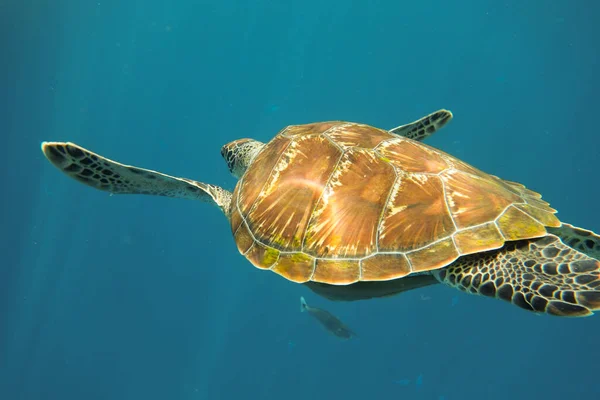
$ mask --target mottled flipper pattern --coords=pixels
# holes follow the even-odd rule
[[[527,310],[561,316],[587,316],[600,309],[600,262],[564,244],[555,235],[549,235],[543,238],[525,241],[507,243],[503,248],[498,250],[462,257],[447,268],[432,272],[441,282],[469,293],[478,294],[505,300]]]
[[[573,226],[569,224],[563,223],[559,228],[548,228],[549,232],[559,237],[563,243],[595,259],[600,260],[600,236],[591,231]]]
[[[154,171],[126,165],[110,160],[72,143],[54,142],[42,142],[42,150],[47,159],[56,167],[69,176],[78,181],[94,188],[116,194],[145,194],[197,200],[208,202],[213,202],[228,215],[231,198],[231,193],[217,186],[182,178],[174,177]]]
[[[447,124],[454,117],[450,111],[442,109],[424,117],[414,122],[391,129],[390,132],[400,136],[419,141],[421,141],[433,134]]]

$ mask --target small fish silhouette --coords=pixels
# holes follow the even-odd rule
[[[319,308],[308,306],[304,298],[300,297],[301,307],[301,312],[308,312],[312,316],[317,319],[326,330],[337,337],[344,339],[349,339],[358,336],[347,327],[336,317],[327,311]]]

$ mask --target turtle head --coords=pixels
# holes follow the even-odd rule
[[[221,150],[221,154],[227,163],[230,172],[238,179],[245,173],[252,161],[265,145],[258,141],[251,139],[240,139],[231,142],[223,146]]]

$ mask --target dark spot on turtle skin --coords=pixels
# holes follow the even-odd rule
[[[588,249],[593,249],[595,244],[593,240],[589,239],[588,239],[584,241],[585,245]]]
[[[526,300],[528,303],[531,303],[531,301],[534,295],[533,293],[528,291],[527,293],[526,291],[524,295]]]
[[[554,263],[550,262],[543,265],[543,272],[549,275],[556,275],[558,274],[557,267],[556,263]]]
[[[561,250],[559,254],[560,257],[564,257],[569,258],[572,253],[572,250],[568,249],[563,249],[565,250]]]
[[[87,169],[83,169],[80,173],[80,175],[88,177],[93,175],[95,173],[91,170]]]
[[[92,160],[97,162],[99,160],[97,156],[92,154],[90,154],[90,157]]]
[[[534,296],[531,301],[531,304],[534,310],[540,312],[545,312],[548,304],[548,300],[547,300],[542,297],[538,296]]]
[[[522,279],[529,281],[531,281],[535,279],[535,275],[531,273],[525,273],[522,275]]]
[[[571,273],[569,264],[561,263],[562,264],[558,265],[558,273],[563,274],[567,274]]]
[[[506,284],[502,286],[497,290],[497,296],[502,299],[504,300],[511,301],[514,291],[513,292],[513,288],[510,284]]]
[[[576,284],[585,285],[596,280],[597,278],[593,276],[589,275],[579,275],[575,277]]]
[[[540,294],[546,297],[553,297],[556,290],[558,290],[558,287],[554,285],[548,284],[543,284],[538,290]]]
[[[64,155],[68,155],[67,154],[66,150],[64,146],[60,146],[54,147],[55,146],[51,147],[57,150]]]
[[[587,260],[582,260],[571,263],[570,266],[571,271],[575,273],[580,273],[598,271],[600,267],[600,263],[592,258]]]
[[[532,311],[534,310],[532,306],[527,302],[524,296],[521,292],[517,292],[513,295],[512,299],[512,303],[522,308],[527,310]]]
[[[85,153],[83,151],[78,148],[68,145],[67,147],[67,151],[72,157],[79,158],[83,158],[85,157]]]
[[[580,306],[559,301],[551,301],[546,308],[546,312],[553,315],[564,316],[568,316],[587,315],[591,312],[584,307]]]
[[[587,286],[592,289],[600,289],[600,280],[595,280],[595,281],[588,283]],[[596,279],[595,276],[594,279]]]
[[[503,285],[504,283],[504,278],[502,277],[498,277],[495,281],[496,288],[497,287],[499,287]]]
[[[434,133],[435,131],[435,126],[431,125],[427,127],[426,128],[426,132],[429,133]]]
[[[481,274],[476,274],[473,279],[472,283],[474,287],[479,287],[481,283]]]
[[[559,249],[555,247],[548,247],[542,251],[542,254],[547,258],[553,258],[557,256],[559,252]]]
[[[523,247],[528,244],[537,247],[545,247],[549,245],[557,240],[555,237],[550,236],[546,236],[539,239],[528,240],[524,240],[519,242],[517,247]]]
[[[82,168],[78,166],[80,165],[75,164],[71,164],[63,169],[65,170],[63,171],[72,172],[79,172],[81,169]]]
[[[86,157],[86,158],[81,159],[79,162],[84,165],[87,166],[91,165],[92,163],[93,165],[93,161],[89,158]]]
[[[153,180],[157,179],[157,177],[156,176],[152,174],[147,173],[143,175],[148,179]]]
[[[450,284],[455,285],[456,283],[456,276],[454,274],[450,274],[448,277],[448,282],[449,280]]]
[[[574,292],[572,291],[562,291],[560,296],[562,300],[566,301],[566,302],[575,304],[577,303]]]
[[[578,238],[574,238],[574,239],[569,240],[567,244],[569,247],[576,248],[580,241]]]
[[[104,184],[108,184],[110,183],[108,179],[104,178],[102,178],[101,177],[100,182]]]
[[[496,287],[493,282],[487,282],[485,283],[479,287],[479,293],[483,295],[491,297],[495,297],[496,293]]]
[[[61,154],[60,154],[54,146],[48,146],[46,147],[45,148],[45,153],[48,158],[55,164],[58,164],[64,160],[66,158]]]
[[[596,291],[581,291],[577,293],[578,303],[592,309],[597,310],[600,308],[600,292]]]
[[[113,174],[113,172],[111,170],[107,169],[103,169],[102,172],[105,176],[112,176]]]
[[[536,291],[544,284],[541,282],[537,281],[533,281],[530,286],[532,290]]]
[[[469,287],[471,283],[471,279],[472,279],[470,275],[466,275],[461,281],[461,283],[465,288]]]

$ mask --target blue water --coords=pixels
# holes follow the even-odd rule
[[[332,303],[271,273],[255,269],[237,253],[225,218],[216,207],[191,201],[143,196],[110,196],[69,180],[46,161],[38,147],[42,140],[73,141],[116,160],[232,188],[235,183],[219,153],[221,144],[248,136],[266,142],[286,125],[341,118],[389,129],[444,107],[454,111],[454,121],[427,142],[505,179],[519,181],[544,194],[565,221],[600,232],[598,173],[600,154],[598,123],[600,3],[591,1],[361,1],[335,0],[89,1],[7,0],[0,2],[0,132],[4,151],[0,159],[3,205],[0,210],[0,400],[185,399],[527,399],[600,398],[598,379],[600,316],[581,319],[541,318],[500,301],[464,294],[440,285],[386,299],[349,303]],[[357,340],[339,341],[298,309],[300,297],[337,315],[360,336]]]

